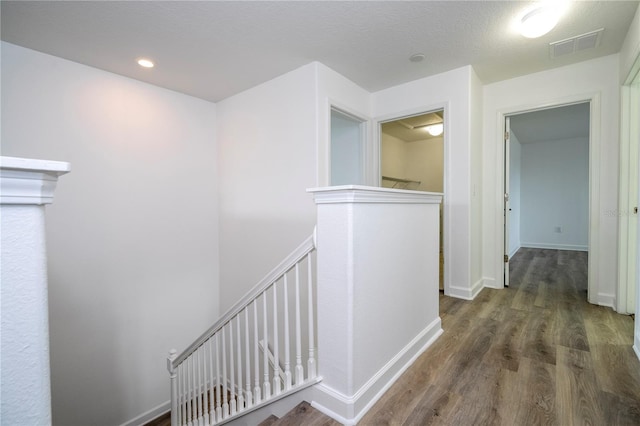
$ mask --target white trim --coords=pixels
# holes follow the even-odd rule
[[[367,184],[372,184],[370,176],[372,172],[371,161],[371,133],[372,122],[371,117],[344,104],[336,100],[331,97],[327,96],[324,101],[324,106],[327,119],[325,123],[327,127],[327,140],[322,144],[321,140],[318,149],[318,155],[322,154],[324,157],[325,170],[318,170],[318,175],[317,180],[319,185],[330,185],[331,179],[331,112],[334,110],[361,123],[361,155],[362,177]],[[316,78],[316,85],[319,79]],[[326,145],[321,147],[320,145]]]
[[[0,161],[0,204],[40,205],[53,203],[54,194],[59,176],[66,174],[70,171],[70,164],[65,162],[9,157],[1,156]]]
[[[509,259],[511,259],[517,253],[520,248],[524,247],[525,246],[521,244],[517,244],[515,248],[509,253]]]
[[[485,278],[481,278],[472,285],[471,288],[465,287],[461,287],[450,285],[450,291],[448,296],[462,299],[467,300],[473,300],[481,291],[485,286]]]
[[[587,251],[589,250],[588,246],[584,245],[557,244],[549,243],[535,243],[523,242],[520,247],[527,248],[549,249],[556,250],[579,251]]]
[[[599,230],[600,216],[599,212],[600,198],[600,151],[601,145],[600,122],[601,117],[600,110],[600,91],[583,94],[573,95],[549,100],[545,102],[527,104],[502,108],[496,111],[497,146],[500,147],[496,151],[496,164],[504,164],[505,152],[502,140],[505,116],[587,102],[590,102],[589,161],[589,221],[588,294],[590,303],[601,304],[596,301],[597,286],[599,270]],[[496,288],[504,288],[503,266],[504,246],[503,211],[503,184],[498,183],[504,181],[504,167],[496,167],[496,182],[495,217],[496,239],[495,254]]]
[[[171,410],[171,401],[169,400],[153,408],[126,422],[121,424],[121,426],[140,426],[145,424],[167,413]]]
[[[307,189],[307,192],[313,193],[316,204],[355,203],[371,203],[424,204],[440,204],[442,200],[442,194],[436,193],[375,187],[355,185],[345,185],[341,186]]]
[[[500,288],[496,286],[496,280],[493,278],[485,277],[484,276],[482,280],[483,282],[483,287],[485,288],[498,289]]]
[[[637,334],[636,333],[634,341],[635,340],[633,347],[633,349],[638,359],[640,360],[640,336]]]
[[[616,302],[616,297],[614,294],[598,293],[596,298],[594,298],[597,305],[609,307],[615,310]],[[590,302],[593,303],[595,302]]]
[[[424,351],[432,345],[443,332],[439,316],[422,331],[384,366],[352,396],[345,395],[321,383],[315,387],[316,393],[315,397],[311,404],[315,408],[344,425],[356,425],[370,409],[397,380],[415,361]]]

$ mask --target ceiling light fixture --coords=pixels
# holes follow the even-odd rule
[[[439,136],[443,133],[444,127],[443,128],[443,123],[436,123],[438,124],[433,124],[425,127],[426,131],[432,136]]]
[[[421,53],[417,53],[412,55],[411,55],[409,59],[410,61],[415,63],[423,61],[427,57],[423,54]]]
[[[532,8],[526,9],[515,22],[519,32],[525,37],[530,38],[538,38],[548,33],[555,27],[558,22],[560,17],[566,9],[568,5],[568,1],[546,1],[537,4]]]
[[[145,58],[140,58],[142,59],[138,59],[137,63],[142,67],[147,68],[152,68],[154,67],[154,63],[150,60]]]

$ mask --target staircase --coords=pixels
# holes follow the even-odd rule
[[[397,378],[442,332],[438,309],[438,239],[440,194],[357,186],[310,189],[318,207],[317,226],[321,250],[316,251],[315,232],[180,355],[173,349],[167,361],[171,387],[171,426],[211,426],[229,423],[238,425],[277,424],[354,425]],[[268,417],[272,412],[280,415],[306,399],[332,420],[306,403],[299,405],[281,418]]]
[[[257,426],[297,426],[301,425],[310,426],[339,426],[341,424],[312,407],[308,402],[304,401],[294,408],[281,418],[271,415]]]
[[[171,377],[171,422],[172,426],[217,425],[226,423],[315,384],[321,380],[316,371],[316,356],[314,304],[315,239],[313,235],[305,241],[189,347],[179,355],[173,349],[166,363]]]

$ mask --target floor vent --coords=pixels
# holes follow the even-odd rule
[[[605,28],[600,28],[600,29],[562,40],[550,43],[550,54],[551,58],[572,54],[583,50],[597,48],[599,45]]]

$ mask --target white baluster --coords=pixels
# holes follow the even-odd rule
[[[273,335],[274,357],[274,368],[273,387],[274,395],[279,395],[281,392],[281,380],[280,376],[279,355],[279,347],[278,324],[278,316],[277,293],[277,280],[273,286]]]
[[[236,409],[236,400],[235,396],[236,392],[235,385],[235,370],[234,347],[234,343],[233,324],[231,319],[229,325],[229,334],[230,368],[231,389],[230,410],[230,415],[235,415],[237,410]]]
[[[287,275],[285,272],[284,279],[284,300],[283,304],[284,308],[284,350],[285,354],[284,369],[284,378],[285,382],[284,384],[285,390],[290,390],[292,385],[290,365],[290,342],[289,321],[288,284]]]
[[[199,397],[197,391],[197,361],[196,354],[197,356],[197,351],[189,355],[192,361],[192,365],[193,387],[192,385],[193,393],[193,405],[192,409],[193,417],[193,421],[194,425],[199,425],[199,418],[198,420],[199,412],[199,408],[198,399]]]
[[[209,404],[207,392],[207,345],[205,341],[200,348],[202,352],[201,357],[202,370],[201,377],[202,384],[199,388],[199,392],[202,394],[203,402],[202,410],[203,414],[203,421],[205,425],[210,425],[209,410]]]
[[[308,334],[309,338],[309,354],[307,366],[309,379],[315,378],[317,374],[315,359],[315,344],[314,331],[315,327],[314,314],[313,289],[313,276],[311,254],[310,252],[307,256],[308,282],[308,324],[309,330]]]
[[[223,402],[222,409],[222,413],[223,419],[226,419],[229,415],[228,393],[227,376],[227,364],[226,347],[225,326],[223,326],[221,331],[222,347],[222,360],[223,376],[222,385],[223,389],[222,394]]]
[[[240,323],[241,321],[240,314],[238,314],[237,319],[237,352],[238,360],[237,358],[238,370],[238,378],[237,401],[237,408],[239,412],[243,411],[244,409],[243,383],[243,378],[242,369],[243,371],[242,362],[241,337],[241,327]]]
[[[203,389],[202,360],[202,346],[196,350],[197,358],[197,363],[198,367],[197,372],[197,381],[198,403],[198,419],[199,425],[204,425]]]
[[[245,310],[245,339],[246,377],[245,394],[246,392],[245,401],[246,407],[249,408],[253,406],[253,397],[251,389],[251,376],[250,353],[249,323],[249,311],[248,306]]]
[[[215,338],[216,351],[215,355],[216,373],[216,419],[218,423],[223,419],[222,415],[221,396],[220,370],[220,361],[219,338],[219,333],[216,333]]]
[[[263,367],[264,371],[263,390],[263,399],[268,400],[271,395],[270,383],[269,370],[269,359],[268,355],[269,351],[268,341],[269,343],[268,334],[268,322],[267,299],[267,292],[265,291],[262,298],[263,300],[263,340],[264,344],[263,351]]]
[[[260,376],[259,369],[259,341],[258,326],[257,299],[253,301],[254,313],[254,358],[255,373],[254,378],[254,404],[258,404],[261,400]]]
[[[176,413],[177,417],[175,423],[172,418],[172,424],[175,424],[181,426],[183,425],[183,389],[184,383],[183,368],[184,362],[177,367],[177,371],[178,399],[178,403]],[[172,415],[173,417],[173,410]]]
[[[295,377],[296,385],[300,385],[304,380],[304,372],[302,364],[301,334],[300,302],[299,267],[299,263],[296,263],[295,268],[295,315],[296,337],[296,362]]]
[[[171,406],[171,420],[174,425],[177,425],[178,393],[178,374],[177,369],[173,366],[173,362],[176,358],[177,353],[176,349],[171,349],[168,356],[167,361],[167,367],[170,377],[170,384]]]
[[[187,387],[188,391],[187,396],[187,426],[193,426],[192,407],[192,403],[193,399],[192,394],[192,385],[191,387],[192,379],[191,368],[192,364],[191,359],[191,355],[186,359],[187,367]]]
[[[207,362],[209,366],[209,390],[208,394],[209,404],[209,416],[210,424],[216,424],[215,403],[215,394],[214,389],[215,385],[214,374],[214,370],[213,365],[215,356],[214,347],[214,338],[212,337],[208,339],[209,352],[209,356]]]

